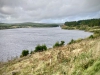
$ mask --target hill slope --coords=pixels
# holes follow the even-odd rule
[[[19,28],[23,28],[36,27],[58,27],[60,25],[58,24],[53,24],[41,23],[35,23],[28,22],[24,23],[14,23],[10,24],[4,23],[0,23],[0,29],[8,29]]]
[[[0,69],[0,74],[3,75],[100,75],[100,38],[95,38],[97,39],[87,39],[80,41],[82,42],[77,42],[70,45],[62,46],[64,47],[53,48],[46,51],[33,54],[16,60],[11,61],[3,65]]]

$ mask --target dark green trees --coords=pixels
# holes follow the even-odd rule
[[[75,42],[75,40],[72,39],[68,44],[76,43]]]
[[[53,47],[59,47],[60,46],[59,42],[56,42]]]
[[[63,46],[65,42],[63,41],[60,42],[62,43],[56,42],[53,47],[58,47]]]
[[[29,52],[28,50],[23,50],[21,56],[21,57],[26,56],[30,53]]]
[[[81,20],[77,21],[65,22],[64,26],[65,25],[70,26],[70,27],[75,26],[86,25],[91,27],[96,26],[100,26],[100,19],[90,19],[86,20]]]
[[[61,41],[60,46],[63,46],[65,42],[63,41]]]
[[[34,52],[39,52],[47,50],[47,48],[45,44],[43,45],[37,45],[35,48]]]

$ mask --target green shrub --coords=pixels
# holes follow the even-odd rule
[[[92,35],[90,35],[89,38],[92,39],[95,37]]]
[[[60,46],[63,46],[65,42],[63,41],[62,40]]]
[[[42,50],[47,50],[47,48],[45,44],[43,45],[42,46]]]
[[[34,52],[39,52],[47,50],[47,48],[45,44],[44,45],[40,46],[42,45],[37,45],[35,48]]]
[[[59,42],[56,42],[53,47],[59,47],[60,46]]]
[[[63,41],[60,42],[62,43],[56,42],[53,47],[58,47],[63,46],[65,42]]]
[[[30,53],[29,52],[28,50],[23,50],[21,56],[21,57],[26,56]]]
[[[76,43],[75,42],[75,40],[72,39],[68,44]]]
[[[42,47],[39,45],[38,44],[35,48],[34,52],[35,50],[35,52],[42,51]]]

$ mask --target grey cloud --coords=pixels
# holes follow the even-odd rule
[[[73,20],[74,17],[76,19],[74,20],[86,18],[100,17],[98,12],[100,12],[100,0],[0,0],[0,17],[1,19],[3,15],[3,21],[8,22],[19,22],[30,21],[35,22],[33,21],[40,22],[46,22],[46,20],[51,22],[51,21],[54,22],[54,21],[57,22],[61,20],[65,21],[66,20]],[[94,13],[94,15],[92,14],[90,13]],[[79,18],[80,17],[82,18]]]

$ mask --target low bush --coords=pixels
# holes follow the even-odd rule
[[[29,51],[27,50],[23,50],[21,56],[19,57],[27,56],[29,53]]]
[[[72,39],[68,44],[76,43],[75,42],[75,40]]]
[[[63,46],[65,42],[63,41],[60,42],[62,43],[56,42],[53,47],[58,47]]]
[[[43,45],[37,45],[35,48],[34,52],[39,52],[47,50],[47,48],[45,44]]]
[[[63,41],[61,41],[60,46],[63,46],[65,42]]]
[[[90,34],[89,39],[93,39],[94,37],[95,36],[91,35]]]
[[[56,42],[53,47],[59,47],[60,46],[59,42]]]

